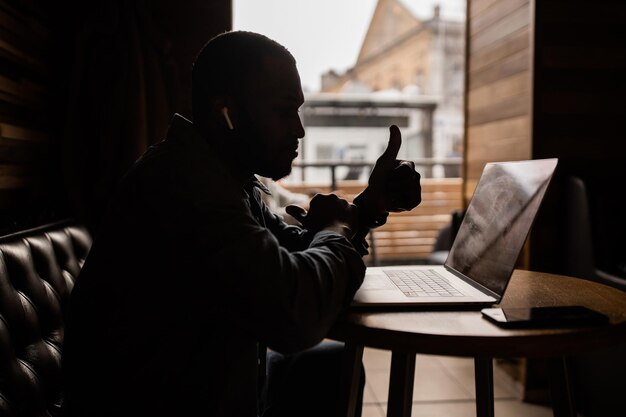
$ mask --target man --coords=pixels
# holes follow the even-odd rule
[[[306,358],[324,337],[338,315],[346,308],[363,279],[365,266],[361,258],[367,251],[364,239],[370,228],[383,224],[389,211],[409,210],[420,203],[419,176],[411,164],[394,160],[400,145],[399,129],[392,127],[389,147],[377,163],[367,187],[352,204],[333,195],[317,195],[311,200],[308,211],[292,206],[288,210],[304,227],[286,225],[262,203],[259,189],[264,189],[255,174],[277,179],[288,175],[304,131],[297,112],[304,100],[295,61],[287,49],[259,34],[229,31],[210,40],[198,56],[193,69],[193,123],[176,114],[165,140],[149,149],[125,176],[102,224],[72,294],[64,347],[66,394],[64,408],[67,416],[255,416],[260,413],[302,415],[315,404],[300,404],[298,410],[284,408],[280,392],[268,392],[259,411],[256,398],[265,380],[264,361],[258,359],[259,347],[284,355],[305,351]],[[269,372],[267,391],[276,378]],[[315,402],[329,407],[324,397]]]

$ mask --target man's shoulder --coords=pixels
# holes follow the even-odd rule
[[[210,169],[218,172],[223,165],[205,140],[198,132],[191,121],[179,114],[175,114],[172,118],[165,139],[149,147],[137,161],[133,169],[148,169],[154,165],[167,172],[174,171],[194,171]]]
[[[175,113],[172,117],[169,124],[167,134],[167,139],[172,140],[183,140],[188,138],[193,137],[198,134],[192,121],[188,119],[179,113]]]

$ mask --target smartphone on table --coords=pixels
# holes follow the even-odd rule
[[[609,322],[608,317],[601,313],[583,306],[546,306],[542,307],[529,307],[519,308],[513,307],[491,308],[485,308],[481,310],[482,316],[501,327],[508,328],[533,328],[556,327],[583,327],[601,325]]]

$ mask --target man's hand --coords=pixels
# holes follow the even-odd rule
[[[401,144],[401,134],[398,126],[392,125],[390,129],[390,136],[387,148],[378,159],[370,176],[367,188],[355,198],[354,202],[359,208],[362,217],[366,216],[361,222],[372,223],[368,227],[376,227],[376,223],[384,223],[389,212],[398,212],[411,210],[421,202],[420,174],[415,171],[415,164],[411,161],[396,160]]]
[[[339,198],[334,194],[317,194],[310,200],[308,212],[300,206],[290,205],[285,208],[285,211],[297,220],[308,230],[315,232],[325,229],[337,231],[349,238],[353,237],[358,225],[358,218],[356,206],[343,199]]]

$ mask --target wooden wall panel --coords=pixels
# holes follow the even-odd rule
[[[562,240],[569,234],[563,220],[568,209],[565,205],[565,182],[569,176],[580,176],[596,188],[594,197],[603,201],[591,203],[605,208],[595,214],[610,232],[601,239],[594,236],[599,262],[607,261],[607,269],[624,262],[626,223],[611,207],[618,205],[615,185],[626,182],[626,93],[624,78],[626,69],[626,2],[601,0],[591,3],[581,0],[468,0],[467,46],[465,179],[464,196],[469,199],[485,163],[491,161],[558,157],[560,161],[553,183],[536,220],[529,246],[529,266],[540,270],[562,273],[567,255],[562,252]]]
[[[498,7],[490,7],[480,12],[474,12],[469,34],[474,36],[479,32],[494,26],[495,25],[502,22],[504,18],[511,15],[516,12],[521,8],[528,6],[528,0],[508,0]]]
[[[525,27],[517,31],[513,32],[509,35],[491,45],[490,48],[486,48],[477,51],[472,54],[473,58],[469,63],[468,73],[474,73],[478,70],[491,65],[509,56],[519,52],[528,50],[530,42],[528,27]]]
[[[531,157],[532,89],[531,6],[531,0],[470,0],[468,4],[467,58],[466,101],[466,141],[464,198],[468,201],[486,162],[494,161],[527,159]]]
[[[626,268],[619,269],[620,264],[625,265],[626,244],[623,237],[626,233],[626,221],[619,203],[626,178],[626,97],[626,1],[599,0],[591,2],[580,0],[544,0],[536,2],[536,21],[534,98],[533,155],[537,158],[558,156],[560,160],[559,174],[556,179],[553,198],[547,202],[535,226],[540,233],[532,242],[533,268],[558,273],[573,273],[565,267],[571,256],[563,250],[562,240],[575,238],[575,231],[569,230],[563,219],[570,208],[564,202],[566,181],[571,176],[582,178],[589,186],[594,255],[599,269],[626,276]],[[553,253],[547,258],[544,253]]]
[[[495,101],[500,101],[521,95],[530,93],[531,89],[529,77],[524,73],[520,73],[473,89],[469,92],[468,97],[469,101],[473,104],[474,110],[487,107]]]
[[[212,36],[232,28],[232,2],[228,0],[205,1],[197,0],[186,2],[184,7],[172,0],[156,0],[148,2],[50,2],[46,0],[0,0],[0,234],[68,217],[84,220],[83,212],[94,209],[82,204],[83,198],[70,183],[75,180],[84,181],[85,189],[98,195],[98,181],[88,174],[95,172],[107,174],[112,166],[103,159],[110,154],[119,155],[116,141],[111,138],[98,142],[101,135],[91,133],[105,123],[92,123],[77,108],[107,116],[107,105],[115,99],[109,93],[126,80],[127,72],[101,69],[97,62],[109,63],[124,59],[123,54],[115,55],[118,37],[130,36],[124,21],[114,14],[131,10],[142,16],[140,37],[157,50],[163,44],[161,55],[170,85],[176,85],[167,97],[177,105],[174,111],[190,116],[191,64],[200,47]],[[84,121],[88,129],[76,134],[76,144],[67,138],[77,131],[75,120]],[[150,119],[151,125],[167,126],[168,116]],[[155,108],[162,109],[164,97],[147,98]],[[70,99],[79,96],[81,102],[71,106]],[[112,117],[106,120],[123,123]],[[100,69],[105,76],[97,77]],[[110,153],[106,146],[117,150]],[[137,126],[146,120],[136,120]],[[158,131],[159,141],[164,132]],[[127,60],[119,68],[126,68]],[[98,204],[98,210],[107,204]],[[84,149],[93,150],[89,155]]]
[[[514,54],[506,57],[493,63],[468,74],[469,78],[469,94],[473,89],[492,84],[496,81],[522,73],[527,73],[529,69],[529,64],[530,56],[528,50],[522,50]]]
[[[3,0],[0,3],[0,187],[3,197],[0,201],[0,211],[13,210],[26,207],[32,200],[32,196],[44,184],[47,162],[46,158],[48,145],[46,99],[46,90],[45,86],[49,58],[47,54],[50,46],[50,35],[42,12],[30,2],[14,2]]]
[[[508,36],[515,31],[528,27],[529,21],[529,5],[527,0],[525,5],[510,13],[497,13],[500,20],[493,22],[483,28],[475,26],[473,19],[469,21],[470,35],[469,52],[474,53]],[[508,0],[502,0],[496,3],[483,13],[487,13],[494,10],[498,12],[502,8],[507,9]],[[478,14],[476,18],[481,17]]]

